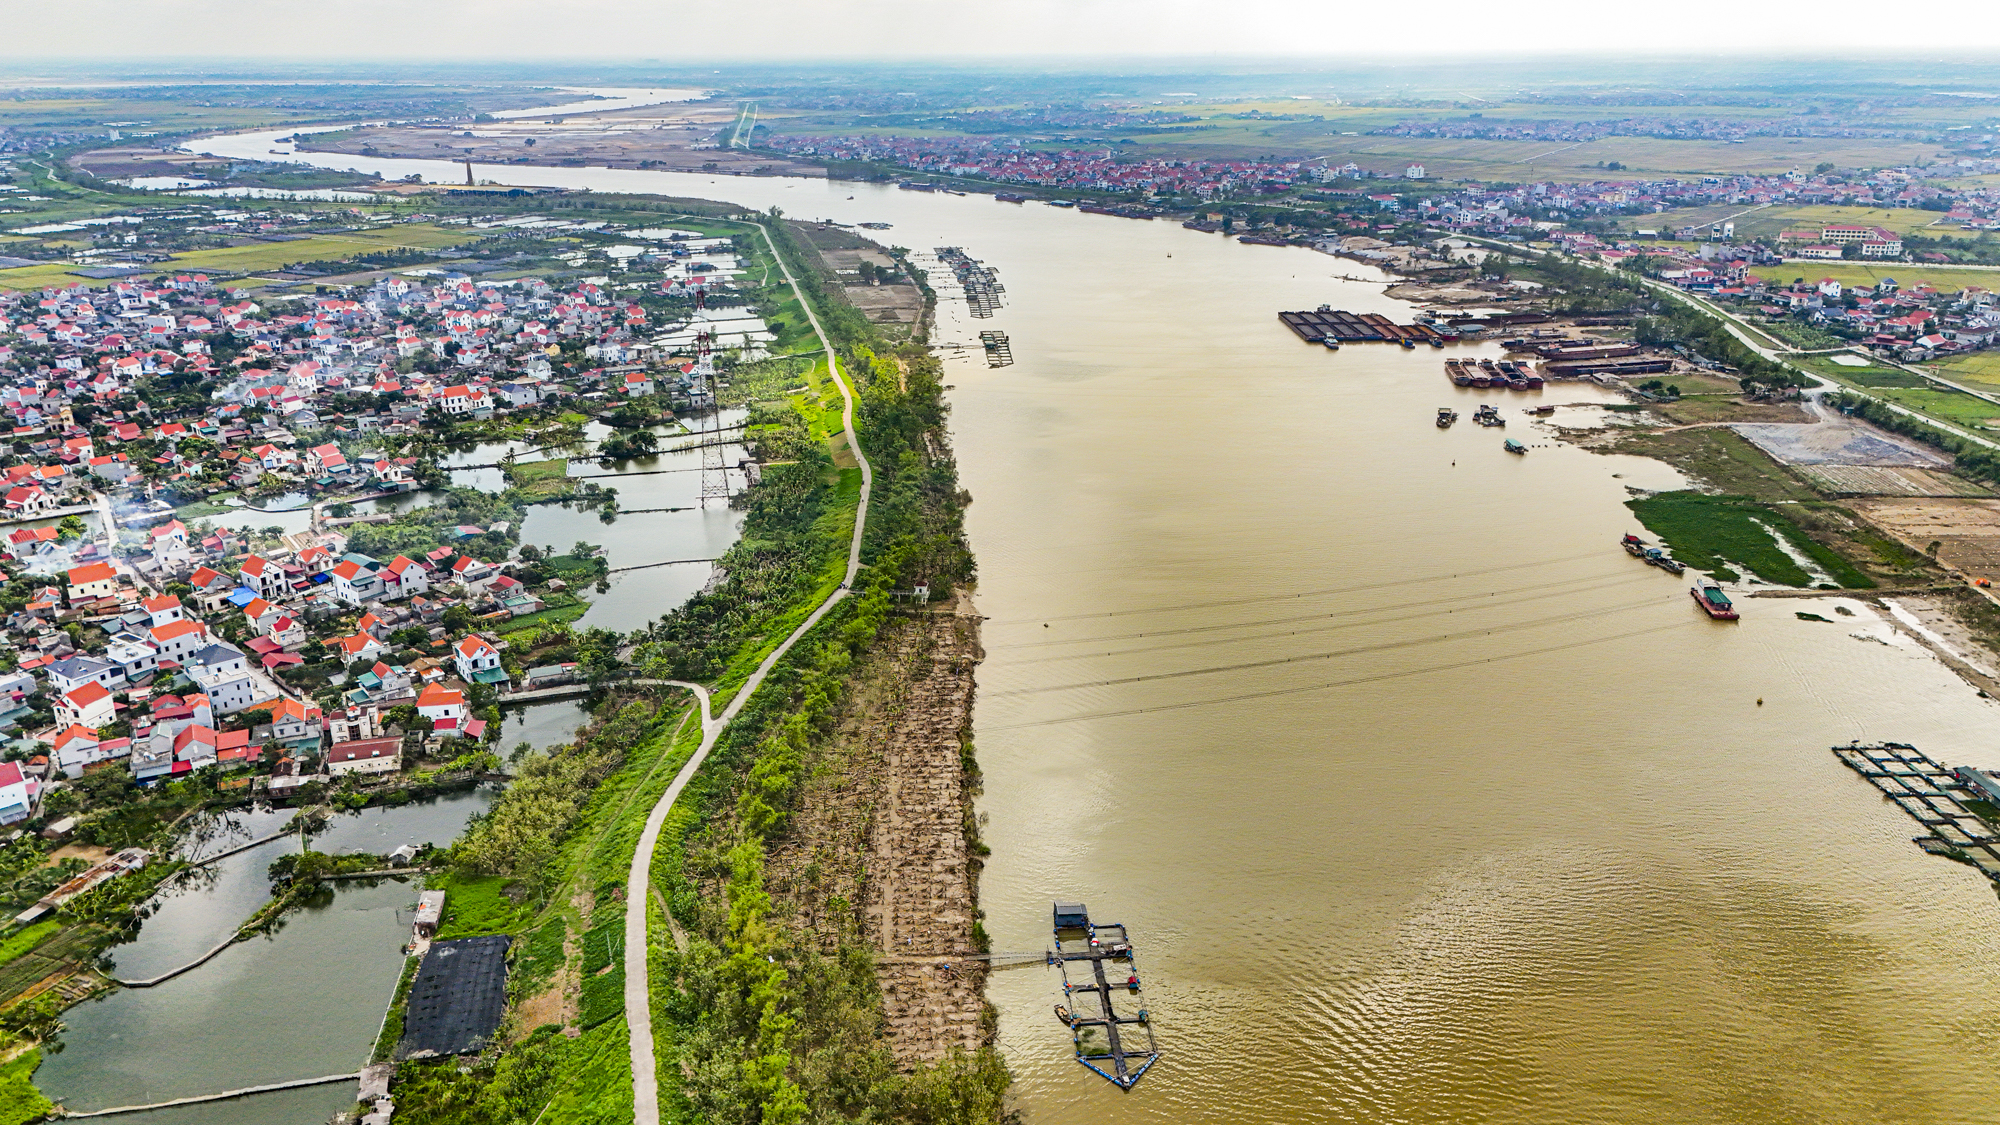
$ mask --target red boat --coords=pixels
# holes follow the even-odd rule
[[[1690,588],[1690,594],[1707,615],[1717,620],[1738,620],[1738,615],[1727,596],[1713,579],[1704,577],[1695,586]]]

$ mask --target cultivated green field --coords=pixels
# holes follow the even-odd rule
[[[400,248],[434,249],[458,245],[480,237],[479,233],[466,228],[445,228],[430,224],[406,224],[338,234],[315,235],[300,241],[268,243],[186,252],[158,265],[159,273],[197,270],[231,274],[275,271],[288,264],[343,260],[357,254]],[[84,268],[61,262],[0,270],[0,289],[25,290],[70,284],[80,279],[73,271]]]
[[[2000,290],[2000,267],[1982,269],[1962,266],[1941,266],[1907,263],[1868,263],[1845,261],[1800,261],[1788,260],[1777,266],[1761,267],[1755,273],[1768,282],[1788,282],[1797,277],[1812,281],[1830,277],[1846,286],[1873,286],[1883,277],[1893,278],[1904,291],[1918,284],[1929,284],[1946,293],[1954,293],[1968,286]]]

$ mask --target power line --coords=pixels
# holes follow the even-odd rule
[[[1092,720],[1113,718],[1263,699],[1403,678],[1552,653],[1607,642],[1683,628],[1683,623],[1671,624],[1536,649],[1396,672],[1383,673],[1317,684],[1247,693],[1213,699],[1188,701],[1106,712],[1086,713],[1050,719],[980,728],[980,733],[1014,730]]]
[[[1142,614],[1175,612],[1358,592],[1487,575],[1545,566],[1603,556],[1603,551],[1594,551],[1571,556],[1454,573],[1394,580],[1349,586],[1331,587],[1295,593],[1263,595],[1173,606],[1104,611],[1034,619],[996,622],[992,624],[1020,626],[1032,624],[1038,620],[1044,623],[1128,616]]]
[[[1248,670],[1433,644],[1456,639],[1505,633],[1655,606],[1658,602],[1651,600],[1549,618],[1542,618],[1484,629],[1321,652],[1202,668],[1059,685],[991,692],[990,696],[1003,697],[1111,686]]]
[[[1553,598],[1569,597],[1579,593],[1634,584],[1648,579],[1627,576],[1606,582],[1548,590],[1523,597],[1497,601],[1500,590],[1443,599],[1431,599],[1312,614],[1085,638],[1057,639],[990,646],[991,650],[1048,647],[1193,634],[1261,626],[1343,618],[1416,607],[1431,607],[1476,602],[1492,606],[1514,605]],[[1220,644],[1375,624],[1383,624],[1461,612],[1457,609],[1437,609],[1429,612],[1377,619],[1321,628],[1295,630],[1290,633],[1271,633],[1190,643],[1195,644]],[[1040,660],[1078,659],[1093,656],[1158,651],[1183,645],[1161,645],[1096,653],[1083,653],[1045,657]]]

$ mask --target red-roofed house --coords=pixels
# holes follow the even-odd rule
[[[446,688],[441,684],[434,683],[427,686],[417,699],[417,708],[423,717],[434,721],[444,719],[462,720],[467,713],[463,694],[460,690]]]
[[[115,721],[116,705],[109,690],[94,680],[83,684],[58,698],[56,709],[58,720],[65,726],[78,725],[95,730],[109,725]]]
[[[67,573],[69,604],[73,606],[116,594],[119,588],[116,573],[109,563],[99,562],[70,569]]]
[[[374,638],[363,633],[358,633],[353,635],[332,639],[327,646],[339,655],[344,664],[351,664],[357,660],[372,660],[386,651],[385,647]]]
[[[398,554],[383,570],[384,598],[394,600],[419,595],[429,591],[428,570],[422,564]]]
[[[496,683],[506,680],[508,675],[501,666],[500,654],[488,641],[476,635],[468,635],[454,646],[453,658],[461,679],[468,682]]]
[[[327,770],[331,774],[392,772],[400,768],[401,737],[380,737],[335,743],[327,754]]]

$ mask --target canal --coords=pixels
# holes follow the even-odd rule
[[[1000,270],[1008,304],[989,322],[946,306],[943,342],[1008,331],[1017,363],[997,370],[948,352],[954,437],[987,622],[975,736],[985,776],[983,909],[997,950],[1043,949],[1051,898],[1078,898],[1135,933],[1166,1058],[1135,1092],[1122,1095],[1074,1064],[1042,969],[996,973],[989,989],[1024,1120],[1191,1125],[1298,1122],[1952,1121],[1989,1118],[1991,1095],[1964,1077],[2000,1064],[2000,941],[1990,885],[1909,845],[1910,827],[1826,751],[1853,738],[1910,740],[1946,761],[1999,766],[1994,707],[1867,611],[1837,629],[1793,617],[1799,603],[1750,601],[1739,625],[1709,623],[1690,607],[1684,585],[1618,552],[1630,488],[1675,487],[1670,469],[1567,447],[1517,413],[1507,432],[1533,448],[1512,458],[1489,430],[1432,426],[1437,406],[1526,405],[1527,397],[1450,388],[1438,352],[1302,346],[1274,313],[1321,305],[1404,314],[1355,263],[1143,222],[869,185],[610,170],[511,167],[483,172],[507,182],[725,199],[798,217],[893,223],[886,240],[917,249],[956,244]],[[325,165],[454,180],[454,164],[308,156]],[[207,141],[210,152],[255,155],[268,134]],[[1536,401],[1589,405],[1603,393],[1556,384]]]

